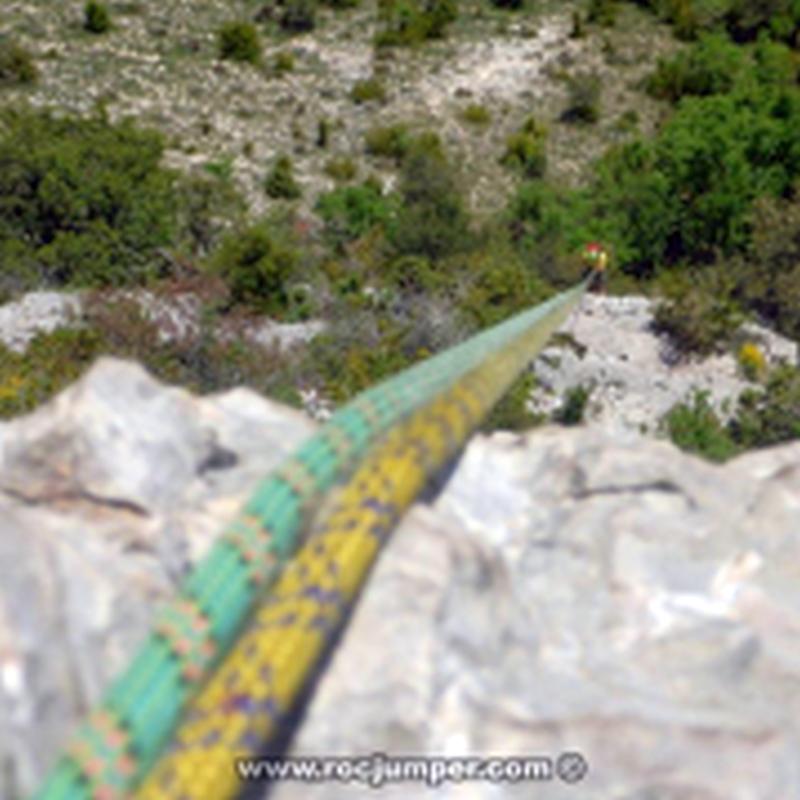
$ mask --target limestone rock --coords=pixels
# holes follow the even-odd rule
[[[724,419],[731,415],[741,392],[754,386],[742,376],[733,353],[676,362],[666,338],[653,332],[654,302],[645,297],[629,296],[617,297],[588,294],[563,329],[572,339],[547,348],[532,365],[539,385],[532,399],[532,406],[537,411],[549,413],[559,407],[567,390],[579,385],[593,388],[586,416],[588,421],[618,431],[655,433],[662,417],[673,405],[690,399],[695,390],[708,392],[710,401]],[[750,322],[737,335],[743,341],[752,341],[760,346],[768,363],[773,365],[781,361],[798,364],[798,344]]]
[[[355,783],[279,783],[269,796],[274,800],[394,797],[594,799],[786,800],[800,796],[800,626],[798,618],[800,443],[749,454],[721,466],[710,465],[660,442],[597,426],[474,438],[440,490],[408,512],[382,555],[294,736],[293,755],[557,756],[570,750],[583,754],[589,771],[581,782],[447,781],[433,791],[408,781],[376,789]],[[241,389],[203,399],[160,385],[134,364],[104,358],[78,383],[36,413],[0,426],[0,796],[13,800],[30,791],[55,757],[70,731],[143,637],[156,603],[166,596],[260,479],[314,429],[305,417]]]

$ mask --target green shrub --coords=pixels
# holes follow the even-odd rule
[[[404,158],[408,151],[411,144],[411,138],[407,126],[400,124],[374,127],[365,133],[365,141],[367,152],[372,155],[394,159],[398,162]]]
[[[358,172],[357,164],[351,158],[344,156],[330,158],[324,166],[324,170],[327,175],[338,182],[346,182],[354,179]]]
[[[670,410],[661,422],[672,442],[685,451],[699,455],[709,460],[721,462],[737,454],[739,449],[709,403],[708,392],[696,391],[690,403],[679,403]]]
[[[534,375],[528,372],[518,378],[488,415],[481,426],[481,430],[488,433],[497,430],[525,431],[543,424],[546,420],[545,416],[531,411],[528,407],[531,395],[536,386],[536,380]]]
[[[0,40],[0,86],[9,85],[34,83],[38,77],[38,70],[29,51],[12,41]]]
[[[564,122],[575,122],[591,124],[597,122],[600,116],[601,81],[597,75],[585,73],[571,77],[568,82],[568,90],[569,94],[568,105],[560,117]]]
[[[274,62],[274,72],[278,75],[282,75],[293,71],[295,67],[295,59],[293,54],[288,51],[282,51],[276,54]]]
[[[714,271],[707,270],[700,274],[682,273],[673,277],[671,284],[668,288],[669,298],[658,305],[654,317],[654,329],[668,336],[677,353],[706,355],[726,349],[743,320],[742,315],[732,298],[728,281]]]
[[[787,365],[776,368],[770,375],[764,388],[745,391],[740,397],[736,415],[729,426],[734,439],[744,448],[764,447],[794,440],[800,438],[800,370],[792,366]]]
[[[256,64],[260,62],[262,53],[260,37],[256,28],[252,23],[241,21],[232,21],[221,26],[217,34],[218,54],[221,59],[225,59]]]
[[[32,410],[78,379],[81,375],[102,352],[102,341],[94,332],[80,329],[58,329],[49,333],[39,333],[29,344],[24,354],[17,354],[0,345],[0,417],[6,418],[28,412]]]
[[[84,29],[89,32],[95,34],[101,34],[107,32],[111,27],[111,20],[108,8],[104,3],[96,2],[95,0],[91,0],[84,5]]]
[[[614,26],[618,10],[618,5],[616,0],[589,0],[589,4],[587,14],[587,21],[609,27]]]
[[[413,141],[402,163],[399,184],[401,205],[389,233],[389,239],[396,253],[402,255],[419,255],[433,260],[469,249],[468,220],[462,193],[457,183],[455,171],[447,159],[436,136],[422,135]]]
[[[725,262],[721,267],[731,274],[735,283],[734,295],[744,307],[754,312],[785,335],[800,340],[800,191],[788,199],[758,198],[748,216],[748,222],[751,232],[751,242],[745,255]]]
[[[646,89],[651,96],[676,102],[684,95],[708,95],[728,92],[749,68],[748,59],[742,49],[733,44],[722,34],[714,33],[703,36],[695,45],[668,60],[660,60],[655,71],[646,81]]]
[[[331,243],[338,247],[362,236],[375,227],[385,225],[391,217],[393,210],[392,201],[384,196],[379,185],[369,180],[359,186],[341,187],[320,196],[315,207],[325,223],[326,236]]]
[[[301,190],[294,178],[292,160],[286,155],[280,155],[276,160],[272,168],[266,177],[264,186],[266,194],[273,199],[295,199],[301,196]]]
[[[301,33],[310,31],[314,29],[316,24],[316,0],[284,0],[283,7],[283,11],[280,21],[280,25],[283,30],[292,33]]]
[[[154,249],[172,242],[176,225],[176,198],[173,173],[160,167],[163,145],[161,134],[136,129],[130,121],[112,125],[103,118],[52,117],[48,112],[6,109],[0,113],[0,260],[3,264],[2,281],[20,288],[55,286],[124,285],[144,281],[152,269]]]
[[[482,127],[490,124],[492,120],[489,110],[483,105],[475,103],[471,103],[462,110],[460,115],[462,120],[469,124]]]
[[[567,390],[561,406],[553,415],[553,421],[566,426],[574,426],[582,424],[586,408],[592,392],[592,388],[581,385],[577,385]]]
[[[374,101],[379,102],[385,101],[386,97],[386,92],[384,84],[378,78],[372,77],[356,82],[353,86],[350,93],[351,99],[357,104],[361,104]]]
[[[419,44],[429,39],[435,39],[443,37],[447,26],[457,18],[458,11],[457,0],[378,0],[379,19],[382,26],[376,37],[376,46],[405,46]]]
[[[513,134],[507,139],[505,152],[501,159],[501,163],[521,172],[527,178],[538,178],[544,174],[546,167],[546,150],[547,130],[532,117],[527,120],[519,131]]]
[[[226,235],[210,259],[209,266],[212,272],[222,277],[230,289],[232,302],[245,304],[268,314],[280,314],[286,311],[288,304],[287,284],[298,263],[298,253],[282,239],[271,223],[264,221]]]

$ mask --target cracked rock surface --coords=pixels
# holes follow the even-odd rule
[[[549,756],[580,751],[589,773],[575,786],[557,778],[539,782],[458,781],[427,790],[419,783],[388,784],[379,790],[356,783],[282,783],[273,788],[271,800],[403,797],[623,800],[787,800],[800,796],[800,631],[797,584],[800,555],[800,443],[751,453],[717,467],[682,453],[668,444],[597,426],[577,429],[544,428],[522,435],[474,437],[440,490],[407,513],[382,556],[293,738],[294,755]],[[73,726],[142,639],[157,602],[165,598],[263,476],[315,428],[304,416],[241,389],[201,399],[159,384],[135,364],[105,359],[46,408],[0,427],[0,795],[11,800],[29,792],[53,760]]]

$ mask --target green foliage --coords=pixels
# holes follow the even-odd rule
[[[534,375],[528,372],[519,377],[504,395],[482,423],[481,430],[488,433],[496,430],[525,431],[543,424],[546,418],[542,415],[531,411],[528,406],[531,395],[536,386],[536,380]]]
[[[384,84],[378,79],[374,77],[368,79],[357,81],[353,86],[350,93],[351,99],[357,104],[361,104],[374,101],[377,102],[383,102],[386,98],[386,90]]]
[[[367,181],[358,186],[341,187],[320,196],[317,202],[316,209],[324,221],[326,236],[331,243],[340,248],[345,244],[362,236],[375,227],[386,225],[394,211],[391,199],[384,196],[379,185],[371,181]]]
[[[260,62],[262,53],[260,37],[256,28],[252,23],[243,21],[232,21],[222,25],[218,31],[217,38],[218,55],[221,59],[225,59],[256,64]]]
[[[110,30],[111,26],[111,20],[108,8],[104,3],[96,2],[96,0],[89,0],[84,7],[84,29],[89,32],[95,34],[101,34]]]
[[[209,263],[210,270],[224,279],[230,290],[231,302],[245,304],[268,314],[279,314],[286,311],[289,303],[287,284],[298,263],[298,254],[294,249],[269,222],[263,221],[243,229],[234,231],[225,236],[220,245],[211,256]]]
[[[295,199],[301,196],[301,189],[294,179],[293,166],[291,159],[286,155],[279,155],[265,180],[264,187],[266,194],[273,199]]]
[[[280,25],[283,30],[293,34],[307,32],[313,30],[316,24],[316,0],[284,0],[283,4],[283,12],[280,19]]]
[[[574,426],[579,425],[583,422],[585,411],[589,401],[592,392],[592,388],[581,385],[577,385],[567,390],[561,406],[553,415],[553,421],[566,426]]]
[[[152,267],[153,249],[170,243],[175,232],[176,202],[173,173],[159,167],[164,143],[160,134],[136,129],[129,121],[113,125],[101,117],[86,119],[70,117],[56,118],[47,113],[22,109],[0,111],[0,261],[3,265],[2,282],[17,289],[51,286],[123,285],[143,281]]]
[[[583,73],[571,77],[568,82],[568,90],[569,94],[567,106],[561,116],[562,121],[576,123],[593,124],[599,120],[600,114],[601,83],[599,77],[592,73]]]
[[[102,341],[95,333],[85,330],[58,329],[50,333],[39,333],[29,344],[24,354],[18,354],[0,345],[0,417],[6,418],[31,411],[77,379],[101,352]]]
[[[209,174],[184,177],[176,186],[177,194],[176,200],[177,232],[175,238],[181,249],[194,257],[206,257],[218,243],[225,232],[240,222],[245,212],[245,202],[237,192],[229,176]]]
[[[402,202],[389,233],[389,239],[396,253],[402,255],[418,255],[434,260],[467,249],[469,242],[467,214],[454,170],[448,161],[436,136],[424,135],[414,140],[402,162],[399,183],[399,190]]]
[[[785,335],[800,340],[800,191],[789,198],[759,198],[747,219],[752,232],[750,245],[744,256],[729,260],[721,266],[730,273],[735,284],[734,294],[741,304],[775,327]]]
[[[387,46],[402,46],[417,45],[427,40],[442,38],[448,25],[456,19],[458,14],[457,0],[378,0],[379,18],[382,26],[376,37],[376,45],[380,47]]]
[[[276,54],[274,62],[274,72],[278,75],[283,75],[293,71],[295,67],[295,59],[293,54],[289,51],[281,51]]]
[[[521,172],[526,178],[538,178],[544,174],[546,167],[546,153],[547,129],[532,117],[529,117],[519,131],[508,137],[505,152],[501,159],[501,163]]]
[[[358,168],[353,159],[345,156],[338,156],[328,160],[324,166],[324,170],[327,175],[338,182],[346,182],[354,179],[358,173]]]
[[[34,83],[38,77],[38,70],[29,51],[13,41],[7,40],[0,40],[0,87],[7,85]]]
[[[672,442],[685,451],[699,455],[706,459],[719,462],[724,461],[736,454],[739,449],[719,419],[708,399],[708,392],[696,391],[690,403],[680,403],[673,407],[665,416],[662,423]]]
[[[676,102],[685,95],[708,95],[729,92],[749,67],[747,54],[722,34],[712,33],[702,37],[696,45],[667,60],[660,60],[654,73],[647,79],[646,86],[648,93],[655,97]]]
[[[614,0],[589,0],[589,4],[587,14],[587,22],[598,24],[608,27],[615,25],[618,10],[618,3]]]
[[[704,355],[721,351],[729,345],[733,335],[743,321],[742,314],[731,298],[729,284],[725,276],[716,271],[707,270],[700,274],[694,275],[682,273],[673,277],[668,288],[668,299],[658,305],[654,318],[654,326],[657,331],[666,334],[679,354],[694,353]]]
[[[800,369],[786,365],[775,369],[769,377],[763,390],[754,389],[744,392],[740,398],[736,416],[731,422],[730,427],[733,437],[744,448],[766,447],[800,438]]]
[[[411,138],[407,126],[400,124],[388,126],[380,126],[369,129],[365,135],[366,151],[372,155],[390,158],[399,162],[406,156],[411,144]]]
[[[475,103],[471,103],[464,108],[461,112],[461,119],[469,124],[482,127],[490,124],[492,120],[489,110],[483,105]]]
[[[321,149],[325,149],[329,144],[331,125],[328,119],[323,117],[318,120],[317,127],[317,132],[316,145]]]

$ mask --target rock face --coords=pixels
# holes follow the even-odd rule
[[[592,425],[581,429],[542,428],[522,436],[501,434],[473,439],[438,493],[408,512],[383,554],[293,738],[294,755],[548,756],[579,751],[589,768],[581,782],[446,781],[431,793],[410,782],[383,786],[379,797],[520,798],[614,800],[787,800],[800,796],[800,631],[797,584],[800,559],[800,443],[744,456],[714,467],[662,443]],[[157,600],[164,598],[258,481],[314,428],[304,416],[241,390],[202,399],[158,384],[136,365],[106,359],[47,407],[0,428],[0,797],[12,799],[32,790],[74,725],[143,636]],[[276,800],[376,797],[376,790],[360,783],[279,783],[269,797]]]
[[[534,363],[533,368],[540,387],[534,395],[532,405],[538,411],[549,413],[560,405],[566,390],[579,385],[593,388],[586,417],[593,422],[616,431],[655,432],[663,415],[675,404],[690,399],[695,390],[708,391],[710,401],[724,418],[734,411],[739,394],[754,385],[744,378],[733,353],[676,362],[666,338],[653,332],[654,303],[647,298],[634,296],[614,297],[588,294],[564,328],[572,341],[547,348]],[[757,344],[770,365],[783,361],[798,364],[798,344],[755,324],[747,324],[738,332],[737,339]]]

